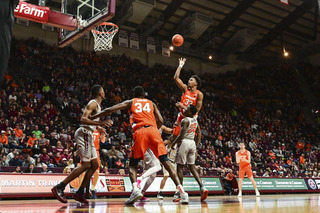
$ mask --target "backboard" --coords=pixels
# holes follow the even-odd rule
[[[110,19],[115,15],[116,4],[116,0],[62,0],[61,8],[61,12],[73,15],[78,18],[78,23],[79,27],[74,31],[69,31],[62,29],[59,32],[59,37],[58,46],[62,47],[66,46],[82,36],[88,32],[93,28]]]

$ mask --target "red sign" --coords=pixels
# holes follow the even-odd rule
[[[48,22],[49,12],[50,11],[49,7],[38,6],[24,2],[20,2],[19,4],[14,11],[14,13],[15,17],[23,19],[25,19],[41,23],[46,23]]]

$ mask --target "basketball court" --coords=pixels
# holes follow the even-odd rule
[[[15,12],[16,17],[49,25],[53,27],[59,28],[57,46],[61,48],[66,47],[78,39],[86,37],[94,39],[94,51],[111,50],[114,36],[119,32],[117,40],[120,47],[128,47],[129,40],[131,49],[139,50],[139,39],[144,39],[143,44],[147,44],[147,51],[156,53],[156,49],[161,47],[163,56],[170,57],[170,52],[174,52],[167,41],[155,43],[161,36],[170,41],[171,37],[176,33],[180,36],[177,42],[173,38],[172,42],[175,47],[180,47],[185,40],[184,47],[177,48],[175,53],[183,53],[190,57],[211,63],[213,48],[221,47],[227,49],[226,54],[233,53],[236,40],[246,41],[237,51],[242,52],[241,57],[255,55],[256,48],[273,42],[274,38],[281,37],[280,48],[276,45],[270,48],[269,52],[280,50],[280,55],[289,56],[284,46],[297,46],[293,40],[305,40],[305,38],[295,38],[299,36],[305,37],[306,33],[297,30],[306,26],[313,27],[313,18],[317,21],[318,11],[314,12],[315,16],[307,15],[303,20],[309,24],[303,24],[283,34],[289,41],[287,45],[283,40],[283,35],[278,35],[278,29],[286,29],[285,25],[295,21],[295,16],[309,12],[315,6],[306,0],[303,2],[296,0],[288,5],[288,1],[280,0],[281,6],[265,1],[238,1],[228,0],[232,6],[221,0],[217,2],[211,1],[206,2],[211,6],[210,14],[216,13],[216,16],[209,16],[207,12],[209,7],[205,6],[206,1],[172,1],[168,0],[154,1],[135,1],[97,0],[51,0],[46,2],[52,6],[45,5],[45,1],[39,1],[39,6],[32,6],[28,3],[20,3],[21,5]],[[125,202],[129,196],[101,198],[95,200],[89,199],[89,206],[83,205],[72,199],[68,199],[69,204],[64,204],[55,199],[49,198],[44,198],[37,200],[30,197],[20,200],[13,198],[0,199],[0,213],[33,212],[133,212],[184,212],[269,212],[320,212],[320,194],[278,194],[255,196],[246,194],[242,197],[232,196],[210,196],[202,203],[199,196],[191,196],[188,206],[173,202],[171,196],[161,200],[151,196],[150,202],[137,202],[133,205],[125,206]],[[264,23],[252,23],[250,16],[240,18],[241,14],[253,5],[256,12],[249,12],[258,16],[271,16],[269,22],[276,27],[260,26]],[[304,191],[320,189],[319,182],[311,181],[295,178],[302,181],[301,186]],[[122,184],[119,178],[113,178],[120,183],[116,184],[106,177],[102,180],[111,182],[120,190],[124,189],[125,183],[124,179]],[[276,14],[276,22],[271,10],[274,7],[283,12]],[[292,192],[292,188],[286,187],[274,193]],[[220,60],[218,54],[215,63],[224,65],[226,60]],[[250,24],[258,28],[263,28],[262,33],[251,29]],[[315,36],[318,32],[317,27],[318,23],[315,21],[314,30]],[[200,48],[202,54],[198,54],[198,50],[195,46]],[[126,193],[131,191],[129,184]],[[198,11],[193,11],[194,7],[198,7]],[[288,37],[287,33],[296,34]],[[54,10],[61,6],[59,12]],[[228,14],[234,16],[228,19]],[[290,11],[291,15],[285,16]],[[128,37],[130,29],[132,33]],[[220,191],[224,192],[222,186]],[[184,34],[183,38],[179,33]],[[21,193],[30,193],[30,187],[28,192]],[[107,186],[103,186],[107,191]],[[158,13],[162,14],[157,17]],[[236,33],[237,29],[241,29]]]
[[[26,212],[81,212],[93,212],[97,213],[108,212],[159,212],[163,213],[176,212],[186,213],[191,212],[200,212],[204,213],[209,212],[249,212],[253,213],[260,212],[271,212],[275,213],[280,212],[320,212],[320,195],[316,194],[288,194],[286,195],[263,195],[260,197],[256,197],[251,195],[240,198],[236,196],[210,196],[206,201],[200,202],[199,197],[190,197],[190,201],[189,205],[182,205],[178,203],[174,203],[171,198],[166,198],[162,201],[152,197],[150,202],[138,202],[131,206],[125,206],[124,203],[127,198],[114,198],[90,200],[90,206],[83,206],[70,198],[68,204],[63,204],[55,200],[21,200],[17,202],[16,200],[10,200],[1,201],[1,213]]]

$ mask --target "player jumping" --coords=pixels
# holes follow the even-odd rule
[[[199,88],[197,87],[201,86],[201,79],[196,75],[191,76],[191,77],[188,82],[188,85],[184,84],[182,80],[180,78],[180,72],[186,61],[185,57],[184,59],[180,58],[179,61],[179,65],[175,73],[174,78],[175,81],[178,87],[182,90],[183,94],[181,97],[181,101],[176,104],[180,109],[176,123],[176,127],[174,128],[173,133],[172,141],[179,135],[181,127],[180,126],[181,122],[184,117],[186,117],[184,112],[189,105],[191,104],[196,106],[197,110],[197,112],[199,112],[202,106],[203,100],[203,93],[197,89]]]

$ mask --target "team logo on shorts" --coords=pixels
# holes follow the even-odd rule
[[[315,190],[317,187],[317,186],[315,182],[313,179],[308,179],[308,185],[309,185],[311,189]]]

